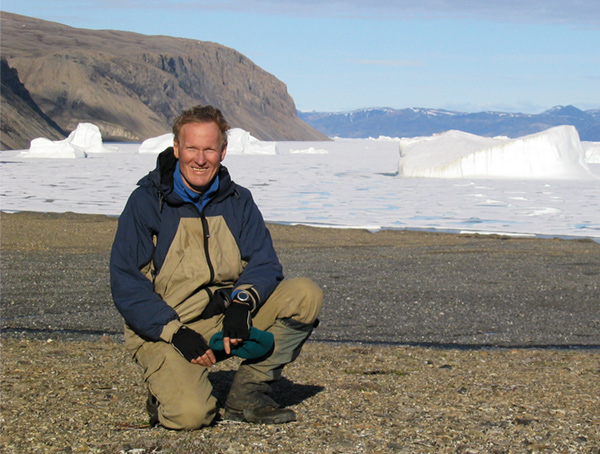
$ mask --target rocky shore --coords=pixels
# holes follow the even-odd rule
[[[284,426],[265,426],[223,422],[197,432],[175,432],[147,426],[142,375],[123,349],[120,317],[111,304],[107,263],[116,218],[69,214],[1,213],[1,440],[1,452],[216,453],[428,453],[481,452],[504,453],[571,452],[600,453],[600,244],[586,240],[524,239],[398,231],[370,232],[275,225],[269,226],[287,276],[308,276],[324,288],[325,305],[320,326],[296,363],[285,369],[285,378],[275,388],[275,398],[298,412],[298,421]],[[234,359],[217,365],[211,373],[217,398],[224,400],[236,366]]]

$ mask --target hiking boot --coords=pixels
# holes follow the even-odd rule
[[[240,366],[234,378],[229,394],[225,403],[225,419],[262,424],[280,424],[295,421],[296,417],[294,411],[281,407],[271,396],[271,383],[280,379],[283,367],[294,360],[299,354],[303,344],[312,331],[313,325],[304,324],[290,319],[278,320],[267,330],[274,335],[275,340],[274,349],[268,357],[254,360],[245,360]]]
[[[278,406],[267,406],[251,409],[246,409],[242,411],[228,408],[225,408],[224,419],[228,420],[261,424],[281,424],[291,422],[296,420],[296,413],[290,409],[277,407]]]
[[[238,369],[225,405],[224,419],[236,421],[263,424],[280,424],[290,422],[296,420],[296,415],[292,410],[280,407],[269,395],[271,391],[270,386],[259,373],[248,366],[243,365]]]
[[[159,424],[158,407],[159,403],[155,396],[149,391],[147,400],[146,405],[146,409],[149,416],[149,423],[151,427],[155,427]]]

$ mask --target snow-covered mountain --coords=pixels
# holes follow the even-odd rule
[[[438,109],[416,108],[395,109],[387,108],[368,108],[347,112],[298,112],[298,116],[308,124],[330,137],[363,138],[384,136],[395,137],[407,137],[426,136],[450,130],[458,130],[486,137],[503,136],[514,138],[536,133],[558,125],[571,125],[576,127],[582,141],[600,141],[600,110],[583,111],[573,106],[557,106],[539,114],[510,113],[493,111],[473,113],[456,112]]]

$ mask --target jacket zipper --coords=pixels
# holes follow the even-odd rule
[[[203,226],[204,244],[204,248],[205,252],[206,260],[209,270],[210,276],[209,283],[213,283],[215,275],[213,264],[212,264],[209,251],[209,241],[210,235],[208,223],[204,214],[200,214],[201,221]]]

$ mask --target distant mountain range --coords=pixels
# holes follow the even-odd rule
[[[385,136],[394,137],[406,137],[427,136],[450,130],[458,130],[482,136],[505,136],[513,138],[532,134],[559,125],[572,125],[576,127],[582,141],[600,141],[600,110],[583,111],[570,105],[568,106],[558,106],[539,114],[531,114],[496,112],[467,113],[435,109],[419,108],[394,109],[388,108],[368,108],[347,112],[332,113],[324,112],[298,112],[298,117],[329,137],[362,138]]]

